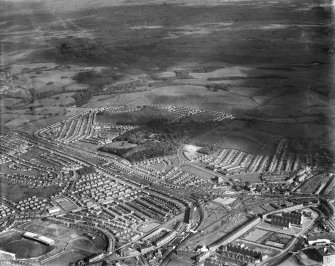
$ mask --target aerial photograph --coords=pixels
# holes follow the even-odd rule
[[[0,0],[0,266],[255,266],[335,266],[335,1],[331,0]]]

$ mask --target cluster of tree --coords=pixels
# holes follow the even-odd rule
[[[220,122],[208,121],[210,122],[200,122],[191,120],[178,123],[169,123],[168,119],[162,118],[164,119],[154,119],[147,122],[143,124],[140,128],[133,130],[127,132],[123,134],[116,138],[116,140],[121,141],[127,141],[133,143],[139,144],[143,143],[143,141],[148,139],[155,140],[162,142],[181,142],[186,141],[194,137],[202,134],[220,125]]]
[[[168,143],[148,141],[141,146],[141,148],[136,147],[130,152],[124,154],[123,158],[127,159],[132,162],[147,159],[161,156],[165,156],[174,154],[177,152],[178,146],[177,144],[172,142]]]
[[[6,86],[10,86],[11,83],[13,79],[13,76],[8,72],[1,72],[0,70],[0,87]]]
[[[85,175],[90,174],[95,172],[95,170],[94,166],[87,166],[83,167],[77,170],[77,173],[80,175]]]
[[[56,90],[49,90],[38,92],[33,88],[30,88],[29,91],[31,95],[31,102],[37,100],[54,96],[58,94],[62,93],[62,91]]]
[[[229,90],[232,86],[229,84],[207,84],[209,85],[204,86],[208,89],[212,91],[216,91],[214,92],[222,90],[225,91],[229,91]]]
[[[214,152],[216,148],[215,145],[207,145],[198,150],[198,152],[204,154],[208,155]]]
[[[102,76],[101,74],[96,72],[97,71],[82,71],[84,72],[80,72],[76,73],[72,79],[79,83],[85,83],[89,81],[94,79],[101,78]]]
[[[137,147],[126,149],[120,149],[108,147],[100,147],[98,150],[111,153],[131,161],[136,161],[154,157],[175,154],[180,144],[194,137],[202,134],[220,125],[220,122],[215,121],[201,122],[191,120],[175,123],[169,123],[168,119],[162,118],[164,119],[153,119],[142,124],[141,127],[127,132],[117,137],[114,141],[128,141],[126,142],[137,144]],[[209,154],[215,150],[215,145],[207,145],[201,149],[201,152]]]
[[[60,44],[60,45],[58,48],[59,53],[63,56],[70,57],[82,57],[91,56],[93,51],[97,48],[96,47],[94,44],[87,44],[89,43],[82,44],[84,43],[78,44],[74,44],[63,42],[65,43]]]
[[[84,91],[79,91],[72,95],[72,98],[74,98],[76,103],[76,106],[79,107],[89,102],[89,101],[92,97],[92,94],[90,90],[82,90]]]
[[[132,148],[125,149],[121,149],[109,147],[102,147],[98,148],[98,150],[116,155],[133,162],[145,159],[154,158],[154,157],[170,155],[176,153],[178,148],[178,144],[173,142],[164,142],[146,141],[139,146]]]
[[[180,79],[188,79],[193,78],[189,75],[189,71],[187,70],[175,70],[176,77]]]
[[[111,147],[104,146],[100,147],[99,146],[98,150],[104,152],[110,153],[118,156],[124,158],[124,155],[128,152],[132,150],[134,148],[122,149],[115,148]]]

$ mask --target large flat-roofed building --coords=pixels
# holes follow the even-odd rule
[[[31,232],[25,232],[23,235],[23,237],[36,241],[40,242],[46,245],[52,245],[56,242],[54,240],[41,235],[36,234]]]
[[[312,234],[307,237],[307,241],[309,245],[328,244],[330,244],[331,240],[335,238],[335,233],[315,233],[317,234]]]

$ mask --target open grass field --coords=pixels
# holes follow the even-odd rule
[[[35,195],[38,197],[48,197],[55,194],[59,191],[59,187],[38,188],[29,188],[22,186],[14,184],[9,184],[1,182],[0,185],[0,194],[5,197],[12,201],[17,202],[21,200],[22,199]]]
[[[182,166],[182,170],[189,172],[199,177],[207,180],[215,177],[215,173],[214,172],[212,173],[203,169],[198,168],[191,165],[184,165],[186,166]]]
[[[51,238],[58,242],[62,243],[66,243],[74,239],[79,238],[82,234],[81,232],[75,229],[68,228],[61,225],[55,224],[50,222],[38,221],[34,221],[34,222],[30,224],[26,227],[24,229],[31,232],[40,234]]]
[[[50,222],[44,221],[35,221],[25,227],[24,230],[40,234],[55,240],[57,245],[64,245],[70,242],[71,243],[78,248],[89,251],[94,250],[93,253],[97,250],[101,250],[105,248],[106,243],[102,238],[98,237],[91,241],[83,237],[83,232],[79,230],[73,228],[69,228],[61,225]],[[88,245],[86,250],[87,241],[89,241]]]
[[[280,266],[296,266],[297,264],[297,263],[296,259],[292,256],[289,257],[277,265]]]
[[[45,254],[52,249],[50,247],[35,241],[30,240],[26,239],[22,239],[20,240],[16,240],[12,241],[9,243],[4,247],[5,251],[16,254],[17,259],[18,258],[33,258],[41,256]]]
[[[235,149],[255,154],[270,155],[274,150],[276,143],[280,136],[267,133],[260,130],[255,130],[250,128],[248,123],[241,121],[229,121],[225,127],[219,127],[209,131],[191,140],[190,144],[202,146],[209,145],[213,145],[218,148],[224,148]]]
[[[148,223],[147,223],[140,225],[137,229],[138,231],[143,232],[145,233],[150,231],[159,226],[161,224],[150,222]]]
[[[104,147],[118,149],[128,149],[133,148],[137,146],[137,144],[130,143],[126,141],[112,141],[114,142],[104,145]]]
[[[53,202],[55,202],[65,211],[70,211],[78,208],[73,202],[66,198],[57,198],[53,200],[55,201]]]
[[[85,238],[80,238],[72,241],[66,248],[66,249],[71,250],[81,251],[84,250],[90,253],[97,253],[101,252],[101,249],[95,245],[97,244],[93,242],[89,239]]]
[[[268,233],[268,231],[259,229],[257,229],[257,228],[253,230],[248,232],[245,236],[244,234],[243,240],[244,239],[248,241],[255,242],[259,241],[257,240],[261,238],[264,236]]]
[[[139,110],[138,110],[131,112],[124,112],[116,113],[102,112],[97,114],[97,122],[107,123],[128,124],[142,124],[151,120],[156,119],[164,119],[172,120],[175,116],[158,109],[150,107],[144,107]]]
[[[61,256],[51,260],[44,264],[43,265],[53,266],[68,265],[71,263],[73,263],[81,259],[83,259],[89,255],[91,255],[87,253],[82,251],[71,251]]]

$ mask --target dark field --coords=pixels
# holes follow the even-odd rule
[[[30,188],[14,184],[9,184],[1,182],[0,185],[0,195],[1,195],[7,198],[12,201],[17,202],[21,200],[22,199],[30,197],[35,195],[38,197],[44,197],[46,198],[54,194],[59,191],[59,187],[41,188]]]

